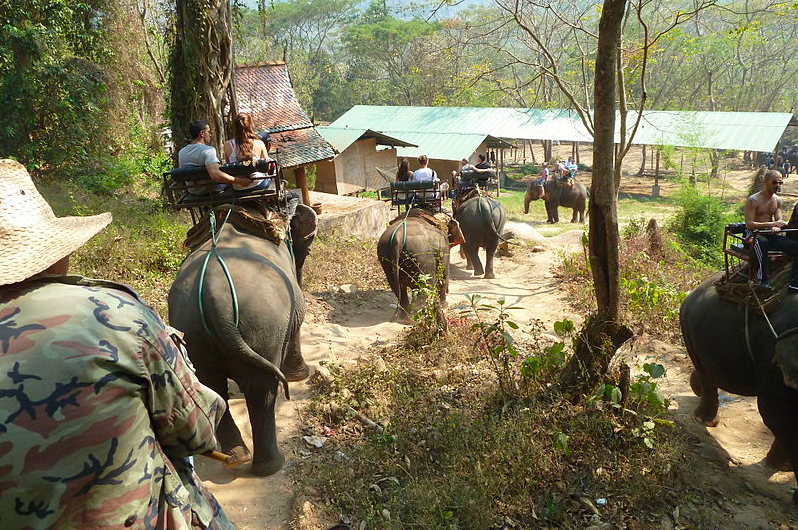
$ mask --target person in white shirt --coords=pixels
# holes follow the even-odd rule
[[[412,180],[417,181],[429,181],[438,180],[437,175],[434,170],[433,170],[428,167],[428,157],[422,154],[417,158],[418,162],[421,167],[413,172]]]

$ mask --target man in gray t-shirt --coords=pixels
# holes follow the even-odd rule
[[[249,176],[234,177],[223,172],[219,169],[221,164],[214,147],[209,145],[211,133],[209,124],[203,120],[194,120],[189,127],[189,131],[193,138],[192,142],[181,149],[178,154],[179,167],[205,167],[210,178],[217,183],[228,184],[237,184],[241,186],[251,186],[253,181]],[[216,185],[188,185],[188,191],[193,194],[208,194]]]

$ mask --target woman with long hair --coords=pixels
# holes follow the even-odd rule
[[[409,162],[407,158],[403,158],[401,161],[397,171],[396,177],[396,181],[406,181],[410,180],[412,176],[412,172],[409,168]]]
[[[258,138],[253,128],[251,115],[245,113],[240,113],[233,119],[234,138],[226,141],[224,145],[224,155],[228,162],[239,162],[265,160],[270,159],[264,142]],[[255,172],[249,175],[254,180],[250,186],[241,186],[233,184],[233,189],[238,191],[243,190],[267,189],[271,184],[271,179],[267,178],[265,174],[259,172]]]

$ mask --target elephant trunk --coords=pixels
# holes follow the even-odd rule
[[[286,399],[290,399],[289,392],[288,382],[279,367],[257,353],[246,343],[237,327],[231,323],[227,323],[220,326],[214,326],[213,332],[213,337],[217,340],[220,347],[224,352],[238,359],[270,374],[280,381],[283,386]]]

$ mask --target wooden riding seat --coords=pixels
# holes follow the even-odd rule
[[[498,180],[495,173],[493,171],[487,172],[478,172],[466,170],[462,170],[456,184],[456,188],[471,188],[479,186],[479,188],[487,190],[492,189],[498,190]]]
[[[730,223],[725,226],[724,231],[723,248],[726,273],[726,277],[730,279],[746,272],[747,280],[752,279],[757,267],[757,261],[753,253],[753,238],[760,231],[752,230],[753,235],[746,236],[746,230],[745,223]],[[782,264],[788,261],[789,256],[780,251],[770,250],[767,254],[767,260],[776,264]],[[743,267],[742,262],[746,262],[749,266]]]
[[[392,206],[402,209],[408,210],[415,206],[424,206],[434,212],[439,212],[441,209],[441,201],[440,182],[436,180],[427,180],[423,181],[399,181],[390,183]]]

